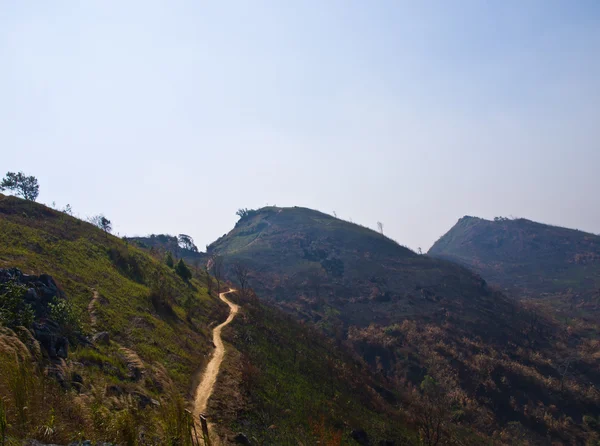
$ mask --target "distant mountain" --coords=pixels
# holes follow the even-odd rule
[[[443,236],[435,243],[429,251],[430,256],[453,261],[471,268],[491,283],[496,284],[519,296],[540,296],[562,298],[566,303],[580,306],[588,310],[600,310],[600,236],[576,230],[547,225],[524,219],[511,219],[499,218],[492,221],[467,216],[462,218]]]
[[[586,336],[598,329],[572,321],[558,321],[489,287],[479,275],[457,263],[427,255],[419,255],[377,232],[310,209],[267,207],[258,210],[244,211],[235,228],[208,247],[208,254],[223,257],[229,279],[236,283],[236,264],[249,271],[250,283],[260,297],[305,322],[313,323],[344,349],[349,349],[400,393],[400,407],[410,407],[407,414],[423,432],[422,416],[428,417],[432,406],[443,421],[444,432],[464,444],[485,444],[492,439],[499,444],[544,444],[549,438],[558,443],[575,443],[594,438],[584,427],[589,414],[598,413],[600,395],[590,390],[599,379],[600,346]],[[435,389],[435,400],[425,389]],[[269,336],[276,340],[278,334],[272,329]]]

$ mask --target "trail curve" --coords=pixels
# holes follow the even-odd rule
[[[222,361],[223,361],[225,350],[221,336],[221,332],[224,327],[231,323],[238,312],[239,306],[228,300],[225,295],[235,291],[231,288],[228,292],[219,293],[219,298],[230,307],[230,312],[227,320],[213,329],[213,342],[216,348],[202,376],[200,383],[196,389],[194,400],[193,411],[195,420],[199,419],[200,414],[204,413],[206,409],[208,401],[213,391]]]

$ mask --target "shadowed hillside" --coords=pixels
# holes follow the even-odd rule
[[[464,444],[481,444],[483,435],[505,444],[539,444],[550,438],[560,442],[582,441],[597,437],[593,427],[600,400],[595,384],[598,380],[599,344],[587,337],[589,327],[557,321],[488,287],[480,276],[453,262],[417,254],[376,232],[309,209],[269,207],[254,211],[245,211],[233,230],[209,246],[209,255],[224,257],[229,279],[239,280],[239,264],[249,270],[249,281],[259,296],[303,321],[311,322],[336,341],[338,346],[356,355],[398,392],[400,403],[424,439],[432,416],[440,421],[445,442]]]
[[[454,261],[467,266],[482,275],[485,279],[506,289],[518,297],[541,296],[559,301],[564,305],[579,308],[583,311],[598,311],[600,307],[600,236],[570,229],[541,224],[525,219],[498,219],[491,221],[473,217],[464,217],[429,249],[429,255]]]
[[[260,296],[277,302],[283,307],[298,314],[301,318],[324,324],[330,319],[342,319],[346,324],[367,325],[371,323],[392,323],[409,315],[430,314],[447,306],[456,306],[466,298],[484,302],[490,298],[490,293],[482,279],[456,264],[419,255],[373,230],[305,208],[279,208],[269,207],[254,211],[240,219],[232,231],[209,246],[209,253],[224,256],[229,267],[238,262],[250,265],[252,272],[252,285]]]

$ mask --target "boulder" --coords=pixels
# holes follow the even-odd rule
[[[236,444],[245,445],[251,445],[251,443],[250,441],[245,434],[241,433],[239,433],[234,437],[234,441]]]
[[[100,332],[94,335],[92,339],[92,343],[99,345],[109,345],[110,343],[110,337],[109,333],[104,331],[105,332]]]
[[[363,446],[370,446],[370,441],[367,433],[362,429],[356,429],[351,431],[351,437],[359,444]]]

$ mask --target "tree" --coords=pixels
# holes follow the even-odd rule
[[[7,189],[15,192],[17,196],[20,196],[26,200],[30,201],[34,201],[37,199],[39,192],[39,187],[37,179],[33,176],[27,176],[22,172],[16,173],[12,172],[8,172],[0,184],[0,190],[3,191]]]
[[[377,226],[380,233],[383,235],[383,223],[381,222],[377,222]]]
[[[88,221],[104,231],[106,235],[112,231],[112,225],[111,221],[101,214],[99,214],[88,219]]]
[[[173,257],[170,251],[168,252],[167,253],[165,259],[165,263],[169,268],[173,268],[174,266],[174,262]]]
[[[184,234],[179,234],[178,239],[178,243],[179,247],[195,252],[198,252],[198,249],[193,240],[191,236]]]
[[[242,298],[245,298],[248,289],[249,275],[249,270],[247,266],[240,262],[236,262],[233,267],[233,271],[238,283],[240,284],[240,290]]]
[[[212,278],[210,274],[208,265],[209,264],[205,265],[205,270],[207,281],[207,291],[210,296],[212,292]]]
[[[447,422],[449,410],[448,405],[442,388],[436,380],[427,374],[420,385],[421,393],[420,401],[422,405],[417,412],[417,420],[423,443],[428,446],[435,446],[441,443],[444,435],[444,429]]]
[[[210,260],[211,265],[210,268],[214,277],[217,282],[217,293],[221,292],[220,291],[220,284],[223,277],[223,257],[218,255],[214,255]]]
[[[241,208],[236,211],[236,215],[240,217],[240,219],[247,217],[249,214],[249,210],[246,208]]]
[[[192,278],[192,274],[190,270],[183,260],[181,258],[175,267],[175,271],[183,280],[187,282],[188,281]]]

